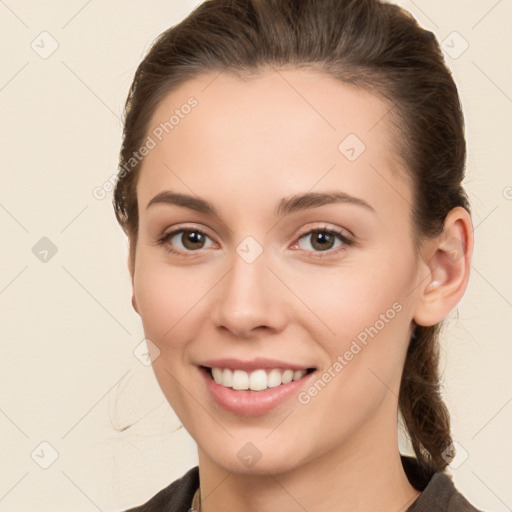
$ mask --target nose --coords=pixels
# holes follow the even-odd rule
[[[268,262],[264,253],[255,261],[248,263],[236,253],[233,256],[231,269],[218,285],[215,296],[212,316],[214,322],[217,327],[228,331],[238,338],[249,338],[263,330],[273,333],[281,331],[287,323],[286,290],[273,271],[267,266]]]

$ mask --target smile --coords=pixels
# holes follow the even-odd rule
[[[267,413],[293,398],[314,378],[316,368],[288,364],[278,361],[262,360],[245,363],[238,361],[225,359],[197,366],[208,393],[215,403],[223,409],[232,413],[245,416],[254,416]]]
[[[241,390],[262,391],[292,382],[300,379],[309,372],[313,371],[313,369],[305,370],[292,370],[290,369],[282,370],[278,368],[268,369],[258,369],[249,373],[243,370],[235,369],[214,367],[210,369],[211,375],[215,382],[221,386],[235,390]]]

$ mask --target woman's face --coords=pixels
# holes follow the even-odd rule
[[[153,365],[159,385],[183,424],[198,444],[200,458],[237,472],[280,472],[312,462],[319,457],[356,457],[364,450],[373,451],[377,443],[396,443],[397,395],[416,302],[416,287],[423,277],[415,253],[411,216],[412,190],[399,166],[388,116],[389,106],[375,96],[309,70],[272,71],[251,80],[242,80],[226,73],[206,75],[188,82],[167,96],[152,116],[137,192],[140,218],[133,279],[135,307],[140,314],[154,360]],[[217,382],[210,376],[210,367],[216,367]],[[243,390],[248,381],[256,390]]]

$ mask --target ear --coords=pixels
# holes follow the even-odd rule
[[[132,294],[132,298],[131,300],[133,309],[140,315],[135,295],[134,288],[134,270],[133,259],[131,256],[128,258],[128,262],[127,264],[130,274],[131,278]]]
[[[140,315],[138,308],[138,307],[135,295],[136,294],[132,293],[132,305],[135,311]]]
[[[426,241],[421,250],[421,283],[418,289],[418,299],[415,305],[413,318],[416,324],[424,326],[434,325],[442,321],[457,305],[464,295],[468,282],[474,243],[473,228],[469,213],[463,207],[456,207],[449,212],[444,223],[443,231],[438,237]]]

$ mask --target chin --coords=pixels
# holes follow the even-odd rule
[[[299,452],[293,434],[285,437],[290,441],[290,445],[283,445],[284,438],[277,438],[272,442],[260,437],[261,441],[256,440],[252,443],[246,435],[241,439],[231,439],[225,443],[218,443],[212,444],[212,438],[208,439],[207,443],[200,448],[199,452],[200,464],[203,464],[203,457],[211,460],[213,464],[217,465],[230,472],[247,475],[263,475],[284,473],[295,469],[306,463],[306,459],[314,458]]]

